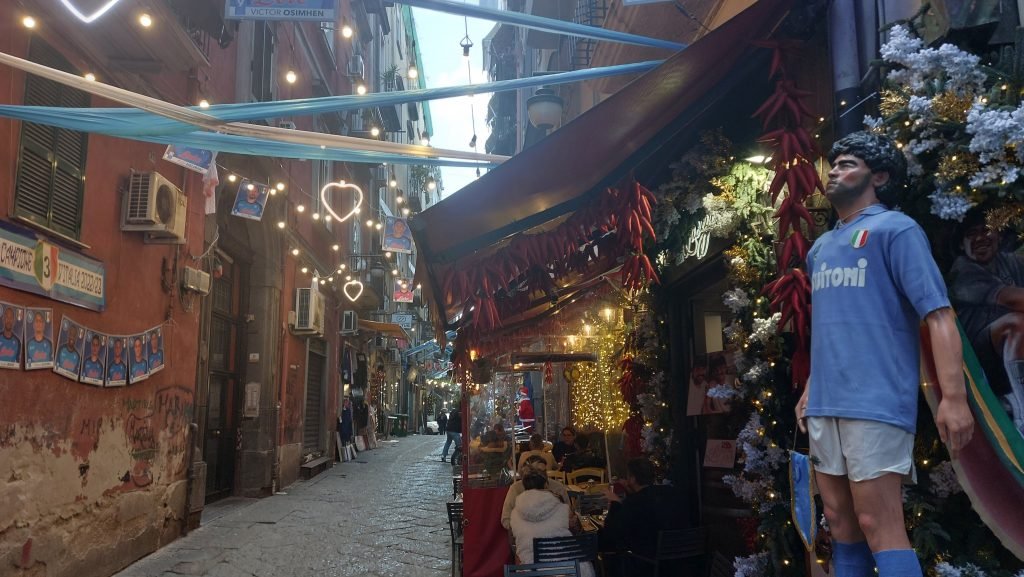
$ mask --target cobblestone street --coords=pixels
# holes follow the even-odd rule
[[[450,547],[444,503],[451,498],[451,466],[439,461],[444,436],[411,436],[381,444],[379,449],[359,453],[356,460],[338,464],[308,481],[299,481],[273,497],[258,500],[231,498],[206,507],[200,528],[116,574],[120,577],[150,577],[180,575],[220,577],[253,576],[279,577],[378,576],[408,576],[443,577],[450,574]]]

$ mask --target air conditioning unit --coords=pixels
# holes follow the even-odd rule
[[[358,319],[356,311],[345,311],[342,313],[340,334],[344,335],[357,334],[358,332]]]
[[[325,303],[319,292],[311,288],[297,288],[296,292],[295,307],[295,320],[293,329],[296,334],[307,334],[324,335],[324,326]]]
[[[182,269],[181,284],[182,289],[194,292],[204,296],[210,294],[211,278],[210,273],[187,266]]]
[[[364,78],[365,67],[362,55],[354,54],[349,57],[347,68],[347,76],[353,77]]]
[[[149,233],[145,239],[149,242],[183,244],[185,240],[185,226],[187,211],[187,196],[166,178],[156,172],[141,172],[131,174],[127,191],[122,198],[121,229],[125,231],[140,231]]]

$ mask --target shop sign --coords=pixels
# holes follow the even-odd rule
[[[410,313],[392,313],[392,322],[400,326],[405,329],[411,329],[413,325],[414,315]]]
[[[709,247],[711,235],[710,230],[710,224],[711,216],[707,216],[698,222],[692,231],[686,245],[682,249],[682,255],[684,260],[694,255],[699,260],[706,257]]]
[[[225,0],[225,18],[236,20],[312,21],[319,22],[334,22],[339,16],[336,9],[337,0]]]
[[[0,285],[36,294],[92,310],[101,311],[105,310],[105,269],[104,264],[74,251],[51,243],[31,230],[0,221]]]

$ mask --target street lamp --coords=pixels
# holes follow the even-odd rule
[[[527,111],[530,122],[539,129],[547,131],[560,124],[565,101],[550,88],[539,88],[533,96],[527,99]]]

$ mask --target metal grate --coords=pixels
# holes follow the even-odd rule
[[[607,14],[607,5],[606,0],[577,0],[574,16],[574,22],[590,26],[603,27],[604,21]],[[571,36],[569,40],[569,50],[572,68],[574,70],[589,68],[596,45],[596,40]]]
[[[151,185],[152,173],[133,173],[130,178],[129,185],[126,219],[127,222],[137,223],[141,222],[146,223],[151,222],[151,209],[149,199],[149,190]]]
[[[304,449],[317,450],[321,447],[322,396],[324,383],[324,370],[326,362],[326,357],[311,350],[308,356],[305,415],[303,425],[303,445]]]

